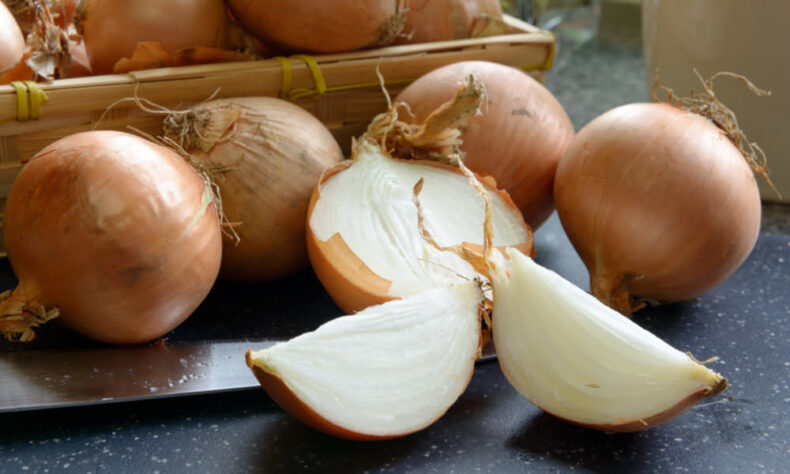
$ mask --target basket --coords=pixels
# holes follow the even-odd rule
[[[171,109],[179,109],[214,97],[279,96],[290,100],[309,111],[326,125],[347,153],[352,137],[360,135],[373,117],[387,108],[387,102],[381,88],[380,74],[389,93],[393,97],[410,82],[440,66],[466,60],[486,60],[521,68],[542,82],[553,61],[555,44],[553,35],[510,16],[504,16],[509,33],[497,36],[441,42],[394,46],[348,53],[315,56],[299,55],[254,61],[165,68],[120,74],[56,80],[49,83],[17,83],[0,87],[0,210],[4,205],[10,188],[23,163],[48,144],[64,136],[91,129],[138,130],[156,136],[162,132],[162,116],[147,112],[128,99],[138,97]]]

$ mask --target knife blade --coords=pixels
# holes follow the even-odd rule
[[[0,392],[0,413],[101,404],[148,399],[193,395],[258,388],[259,383],[247,366],[244,357],[248,348],[259,350],[275,344],[277,340],[256,341],[228,341],[166,346],[105,347],[96,349],[19,351],[0,354],[0,378],[3,382],[3,388]],[[496,359],[490,342],[484,348],[478,363]]]
[[[4,381],[0,394],[0,413],[97,404],[210,393],[260,387],[244,359],[247,348],[260,349],[273,345],[277,340],[259,341],[212,342],[184,345],[160,346],[117,347],[77,350],[44,350],[11,352],[0,354],[0,380]]]

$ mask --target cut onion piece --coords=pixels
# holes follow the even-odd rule
[[[473,373],[475,360],[480,356],[482,292],[475,282],[465,282],[455,286],[431,290],[403,299],[368,308],[354,315],[337,318],[310,332],[263,350],[247,352],[246,362],[271,398],[286,411],[310,426],[333,435],[353,439],[384,439],[402,436],[425,428],[444,414],[464,391]]]
[[[480,276],[469,263],[454,253],[438,250],[422,238],[418,227],[417,210],[412,200],[414,186],[421,177],[424,181],[421,199],[424,207],[425,225],[441,246],[464,245],[471,248],[482,247],[481,227],[485,216],[484,204],[460,170],[434,162],[398,160],[385,155],[377,144],[359,143],[354,160],[343,163],[325,174],[314,194],[308,213],[308,252],[315,272],[334,301],[349,314],[368,306]],[[506,193],[490,188],[493,200],[494,246],[515,246],[528,253],[533,252],[531,231]]]
[[[516,250],[508,249],[509,269],[501,261],[491,276],[494,296],[493,335],[500,365],[508,381],[526,398],[549,413],[577,424],[612,431],[637,431],[665,422],[683,413],[702,398],[714,396],[726,389],[727,383],[723,377],[665,342],[555,273],[542,267]]]

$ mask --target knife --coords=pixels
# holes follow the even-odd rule
[[[94,349],[60,350],[37,350],[0,353],[0,380],[4,381],[0,394],[0,413],[91,405],[242,390],[261,387],[245,362],[245,352],[250,348],[257,350],[276,344],[276,340],[226,341],[166,346],[111,347]],[[494,359],[493,346],[487,344],[478,363]]]

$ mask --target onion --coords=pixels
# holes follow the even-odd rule
[[[183,48],[200,46],[222,48],[227,46],[227,34],[229,30],[229,19],[222,0],[137,0],[133,2],[114,0],[82,0],[75,17],[75,23],[83,38],[90,65],[95,74],[106,74],[114,72],[115,62],[132,56],[139,42],[158,42],[167,51],[171,53]]]
[[[364,136],[356,143],[350,160],[332,168],[325,173],[315,191],[308,212],[308,250],[312,266],[324,287],[339,307],[349,313],[393,299],[403,298],[430,288],[443,287],[464,279],[479,277],[477,269],[453,252],[437,250],[421,238],[420,227],[430,229],[440,244],[447,247],[459,246],[474,254],[483,244],[480,228],[486,216],[483,204],[456,165],[449,166],[436,161],[457,148],[458,127],[474,114],[482,99],[482,89],[472,81],[461,88],[453,100],[445,104],[422,126],[410,126],[398,120],[398,108],[394,107],[375,118]],[[528,253],[534,252],[531,231],[508,196],[490,184],[487,188],[492,194],[492,222],[497,246],[516,246]],[[425,219],[420,223],[412,199],[417,182],[425,195]]]
[[[645,299],[666,302],[687,300],[714,288],[738,268],[751,251],[760,232],[761,206],[757,184],[743,155],[723,131],[702,116],[668,104],[645,103],[621,106],[599,116],[582,128],[560,162],[555,181],[555,198],[560,219],[569,238],[589,270],[592,293],[606,304],[627,315],[642,306]]]
[[[368,308],[353,315],[337,318],[310,332],[263,350],[248,351],[246,358],[248,365],[272,399],[286,411],[312,427],[339,437],[362,440],[398,438],[427,427],[444,414],[464,391],[472,375],[481,348],[481,292],[475,282],[466,282],[450,287],[433,289],[403,299]]]
[[[420,43],[438,41],[447,41],[472,37],[477,26],[482,22],[490,20],[502,20],[503,12],[499,0],[410,0],[402,35],[395,42],[399,44],[406,43]]]
[[[392,42],[402,30],[407,0],[323,0],[301,1],[259,0],[226,0],[232,13],[242,26],[269,46],[302,52],[327,53],[349,51],[369,47],[383,46]]]
[[[252,97],[217,100],[201,104],[185,112],[172,114],[166,122],[166,135],[188,150],[198,167],[206,171],[219,188],[224,214],[231,223],[238,239],[224,239],[221,275],[229,279],[245,281],[265,281],[285,277],[308,266],[305,232],[308,205],[312,192],[324,170],[344,159],[343,153],[332,135],[322,123],[307,111],[291,103],[276,98]]]
[[[18,79],[13,73],[20,64],[24,65],[23,58],[25,54],[26,50],[25,40],[21,30],[12,14],[4,4],[0,4],[0,84],[5,84]]]
[[[453,97],[458,85],[470,73],[486,86],[487,102],[482,114],[471,118],[462,133],[462,150],[466,153],[465,164],[476,174],[493,176],[499,186],[506,190],[522,213],[527,223],[534,229],[538,228],[553,211],[553,180],[557,164],[574,134],[574,129],[562,106],[545,87],[525,73],[514,68],[490,62],[468,61],[441,67],[414,81],[396,97],[395,102],[406,102],[415,116],[409,120],[419,123],[439,105]]]
[[[67,136],[47,146],[25,164],[12,185],[5,208],[4,235],[7,254],[19,282],[12,294],[0,304],[0,328],[6,337],[29,341],[33,336],[33,327],[59,312],[62,322],[88,337],[109,343],[128,344],[145,342],[162,336],[186,319],[203,300],[215,281],[221,260],[221,232],[211,190],[200,176],[175,152],[133,135],[111,131],[90,131]]]
[[[702,399],[717,395],[727,388],[727,380],[683,352],[674,348],[627,318],[623,317],[562,277],[544,268],[514,249],[508,249],[509,264],[497,259],[492,273],[493,299],[492,330],[499,364],[508,381],[524,396],[537,406],[554,415],[573,423],[607,431],[637,431],[664,423],[682,414]]]
[[[42,6],[48,8],[54,18],[54,22],[59,28],[65,28],[72,23],[76,8],[77,0],[3,0],[3,2],[15,17],[21,29],[26,33],[30,32],[35,24],[37,15],[36,10],[37,6]]]

